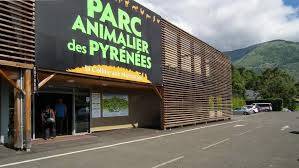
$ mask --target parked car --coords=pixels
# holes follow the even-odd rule
[[[272,104],[270,103],[256,103],[252,104],[255,105],[258,109],[259,112],[268,112],[272,111]]]
[[[254,113],[258,113],[259,111],[256,105],[247,105],[243,107],[247,108],[250,112]]]
[[[254,113],[254,112],[246,107],[241,107],[243,108],[239,108],[233,111],[235,112],[233,113],[238,114],[249,115]]]

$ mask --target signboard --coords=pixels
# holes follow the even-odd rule
[[[32,79],[33,77],[33,94],[37,93],[38,91],[38,83],[37,70],[35,66],[33,68]]]
[[[94,118],[101,118],[101,93],[92,93],[91,96],[91,104],[92,102],[91,107],[92,114],[91,117]]]
[[[150,11],[134,1],[128,0],[59,0],[55,1],[36,1],[36,63],[38,68],[70,72],[132,81],[157,84],[161,84],[161,35],[160,16]]]
[[[103,95],[103,117],[111,117],[128,116],[129,114],[129,108],[128,95],[113,94],[105,93]]]

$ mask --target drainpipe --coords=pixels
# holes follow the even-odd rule
[[[19,78],[16,83],[16,85],[20,90],[19,90],[15,89],[15,97],[14,122],[14,134],[13,138],[14,138],[13,142],[14,148],[19,149],[23,149],[23,110],[24,112],[23,105],[23,98],[24,96],[22,92],[21,91],[19,91],[23,89],[23,76],[21,68],[19,71]]]
[[[76,107],[75,104],[75,96],[76,92],[74,88],[73,87],[72,96],[72,135],[75,135],[76,133],[76,123],[75,119],[76,121],[75,110],[76,110],[75,107]]]
[[[24,149],[24,138],[23,140],[24,134],[24,96],[22,93],[20,96],[20,141],[21,145],[20,148],[23,149]],[[23,71],[21,68],[20,73],[20,86],[21,90],[24,90],[24,80]]]

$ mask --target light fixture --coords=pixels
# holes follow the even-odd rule
[[[71,79],[66,81],[69,83],[74,83],[76,81],[72,79]]]

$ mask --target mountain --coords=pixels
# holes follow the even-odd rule
[[[233,51],[223,52],[230,57],[233,63],[237,67],[244,67],[248,69],[251,69],[257,72],[261,72],[263,70],[267,68],[271,68],[278,67],[283,69],[290,73],[299,82],[299,43],[295,42],[280,40],[274,40],[276,41],[271,41],[251,46],[241,49]]]

